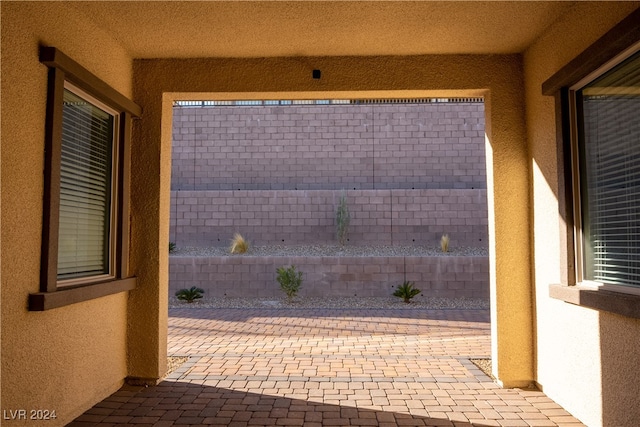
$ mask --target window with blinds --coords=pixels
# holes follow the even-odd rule
[[[141,116],[141,108],[55,47],[40,46],[39,60],[48,68],[47,77],[48,83],[44,137],[43,206],[40,274],[40,291],[29,294],[29,311],[42,311],[54,309],[135,289],[136,279],[129,269],[130,192],[131,128],[133,118]]]
[[[577,91],[575,95],[578,129],[578,146],[580,166],[583,279],[607,284],[640,287],[640,51]]]
[[[112,222],[114,210],[112,193],[113,181],[114,138],[117,127],[117,115],[99,106],[97,102],[88,97],[82,96],[79,90],[66,86],[63,97],[60,178],[59,235],[58,246],[58,281],[62,282],[82,278],[111,274]]]

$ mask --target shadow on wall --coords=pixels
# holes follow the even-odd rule
[[[602,402],[602,426],[637,426],[640,419],[640,407],[637,402],[640,395],[640,338],[640,319],[626,317],[605,312],[601,312],[599,322],[600,326],[601,376],[602,390],[601,394]]]
[[[156,423],[202,425],[206,424],[225,425],[293,425],[452,425],[448,418],[436,418],[400,413],[357,408],[353,407],[239,391],[216,387],[172,381],[163,381],[158,386],[147,388],[126,386],[89,410],[67,426],[74,427],[84,426],[88,423],[119,423],[123,424]],[[481,427],[490,425],[485,423],[455,421],[455,427]]]

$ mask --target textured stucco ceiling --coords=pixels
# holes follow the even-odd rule
[[[571,8],[574,2],[523,1],[501,2],[459,2],[455,1],[381,2],[340,1],[256,2],[184,1],[150,2],[127,1],[123,2],[80,2],[74,3],[88,18],[114,36],[135,58],[322,56],[332,56],[513,53],[521,52],[539,36],[546,27]]]

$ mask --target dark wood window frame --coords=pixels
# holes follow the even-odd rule
[[[41,254],[40,292],[30,294],[28,301],[29,311],[41,311],[51,309],[134,289],[136,284],[136,278],[129,275],[129,200],[131,124],[133,117],[141,116],[141,108],[136,104],[112,88],[59,50],[53,47],[40,47],[40,62],[49,68],[48,77],[47,112],[45,127],[45,156],[42,245]],[[60,165],[61,161],[63,98],[65,81],[69,82],[119,113],[118,136],[118,160],[114,172],[117,176],[117,188],[115,192],[117,196],[115,221],[110,232],[115,234],[115,255],[111,279],[86,283],[76,286],[58,287],[57,261],[58,257],[58,229],[60,198]]]
[[[640,41],[640,8],[633,12],[569,63],[542,84],[542,95],[554,96],[556,114],[558,173],[560,208],[567,226],[567,283],[550,285],[549,292],[550,297],[580,306],[634,318],[640,318],[640,296],[636,295],[584,286],[577,282],[576,259],[576,242],[574,236],[574,202],[575,192],[572,163],[572,154],[571,128],[572,124],[570,94],[570,88],[589,76]]]

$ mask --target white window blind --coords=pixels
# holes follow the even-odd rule
[[[583,126],[580,141],[583,173],[582,174],[584,261],[585,278],[608,284],[640,286],[640,55],[636,54],[581,90]]]
[[[110,235],[112,204],[112,176],[115,116],[70,91],[65,88],[64,97],[62,131],[62,147],[60,191],[59,233],[58,256],[58,281],[62,280],[110,274]]]

